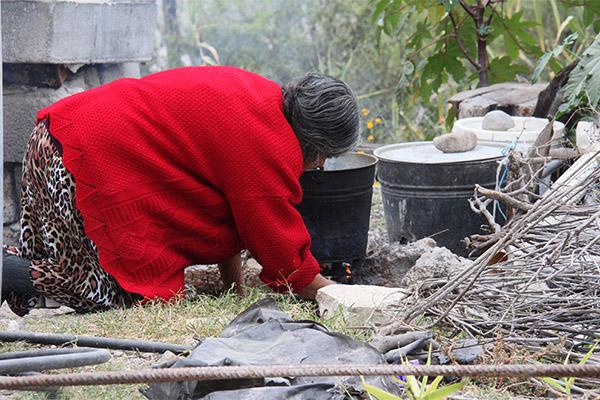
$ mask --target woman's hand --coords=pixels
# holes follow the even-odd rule
[[[310,284],[300,291],[295,294],[304,299],[310,300],[314,300],[316,296],[317,291],[321,288],[325,286],[331,285],[337,283],[333,281],[326,278],[320,274],[317,274],[313,280]]]
[[[227,261],[218,264],[218,265],[225,292],[233,288],[239,296],[245,296],[244,279],[242,271],[241,260],[240,254],[239,253]]]

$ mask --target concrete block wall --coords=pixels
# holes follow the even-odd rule
[[[156,5],[154,0],[2,0],[1,18],[3,70],[4,166],[3,188],[4,192],[4,239],[6,244],[15,244],[18,237],[19,202],[22,161],[27,141],[34,124],[37,111],[66,96],[107,83],[120,77],[140,77],[140,63],[151,59],[153,49],[156,15]]]

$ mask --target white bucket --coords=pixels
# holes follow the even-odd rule
[[[481,128],[484,117],[476,117],[460,119],[454,122],[452,133],[471,132],[477,135],[479,141],[484,142],[490,142],[508,144],[516,140],[518,144],[528,147],[534,143],[540,133],[548,123],[550,121],[543,118],[527,117],[511,116],[516,126],[505,131],[486,130]],[[554,120],[553,129],[554,127],[553,141],[557,143],[564,137],[565,124]]]

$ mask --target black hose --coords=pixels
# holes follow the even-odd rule
[[[61,346],[69,344],[86,347],[145,352],[152,353],[162,353],[169,351],[175,354],[180,354],[191,350],[191,347],[177,344],[147,341],[101,337],[43,333],[15,331],[17,332],[0,331],[0,342],[15,342],[20,341],[30,343]]]
[[[111,357],[110,353],[106,350],[101,349],[79,348],[67,348],[63,349],[47,349],[0,354],[0,375],[12,375],[27,372],[39,372],[48,370],[79,367],[104,363],[108,361]]]

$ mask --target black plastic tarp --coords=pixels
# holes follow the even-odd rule
[[[168,367],[182,367],[250,365],[368,364],[385,364],[385,359],[377,350],[368,344],[356,341],[347,336],[330,331],[319,323],[312,321],[295,321],[279,309],[274,299],[266,298],[254,304],[241,314],[217,338],[207,338],[198,345],[187,358],[172,362]],[[164,383],[154,384],[142,393],[150,400],[177,399],[188,399],[221,400],[227,399],[256,400],[260,399],[269,400],[283,399],[304,400],[337,400],[361,398],[362,388],[359,377],[275,377],[265,379]],[[393,393],[398,393],[399,386],[388,377],[365,377],[366,382]]]

